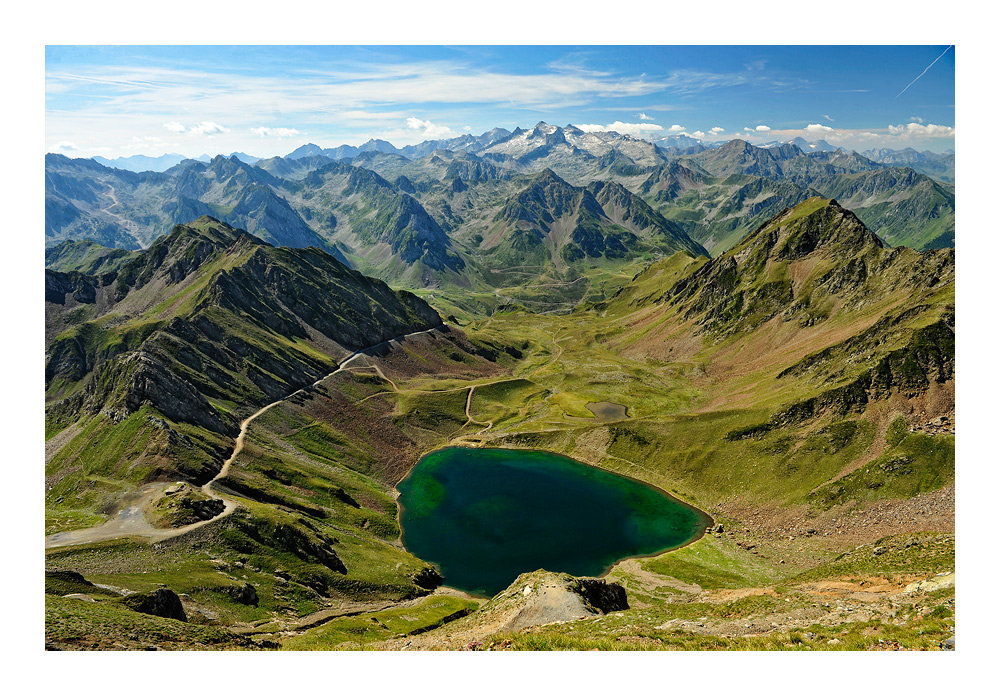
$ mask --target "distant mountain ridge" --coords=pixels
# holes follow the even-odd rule
[[[175,225],[205,214],[246,230],[277,246],[318,247],[369,275],[410,288],[457,286],[496,294],[497,285],[517,281],[490,266],[511,269],[532,262],[518,284],[531,285],[532,273],[549,288],[576,281],[576,274],[588,267],[603,278],[581,296],[559,298],[560,307],[635,272],[631,265],[683,250],[693,255],[722,253],[778,212],[813,197],[837,198],[888,244],[940,249],[954,244],[954,186],[902,165],[879,162],[857,153],[800,140],[760,147],[738,138],[715,147],[665,148],[651,142],[609,131],[592,132],[540,122],[530,129],[497,130],[399,148],[381,140],[329,149],[307,144],[286,157],[273,157],[248,164],[237,154],[208,161],[184,160],[161,172],[136,172],[102,166],[97,161],[46,156],[46,246],[89,239],[103,246],[133,250],[145,248]],[[539,218],[523,198],[540,176],[553,177],[542,189],[574,188],[572,219],[557,206]],[[612,216],[604,201],[591,200],[600,190],[649,223],[640,229],[633,218]],[[914,166],[947,166],[923,153],[878,153],[879,159],[914,159]]]

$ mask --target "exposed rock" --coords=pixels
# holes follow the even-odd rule
[[[70,593],[62,596],[65,598],[75,599],[88,602],[97,602],[94,598],[86,594],[82,593]]]
[[[165,618],[174,619],[187,622],[187,617],[180,599],[176,593],[169,589],[161,588],[149,593],[134,594],[119,600],[122,604],[135,611]]]
[[[225,588],[226,593],[233,597],[236,601],[244,605],[257,606],[259,599],[255,587],[248,582],[241,585],[236,585]]]
[[[528,627],[557,622],[572,621],[595,617],[609,611],[628,609],[626,591],[616,583],[607,583],[604,579],[578,578],[563,573],[557,574],[541,570],[520,575],[512,585],[481,607],[476,614],[478,627],[484,633],[519,631]]]
[[[614,611],[622,611],[629,608],[625,589],[618,583],[609,583],[603,579],[582,578],[571,584],[570,589],[582,596],[589,606],[603,613]]]
[[[438,587],[443,583],[443,579],[437,569],[431,566],[426,566],[418,572],[410,576],[414,583],[419,587],[425,589],[432,590]]]

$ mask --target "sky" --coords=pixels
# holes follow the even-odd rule
[[[310,141],[326,148],[380,138],[399,146],[469,133],[477,135],[495,127],[530,127],[541,121],[591,130],[612,130],[650,140],[683,133],[705,141],[723,141],[738,137],[757,144],[801,137],[860,151],[875,147],[940,151],[955,148],[955,48],[945,44],[913,46],[214,46],[91,46],[49,45],[45,47],[45,148],[73,157],[181,154],[190,157],[241,152],[260,157],[283,155]]]

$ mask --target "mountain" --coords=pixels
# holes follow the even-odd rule
[[[585,183],[597,178],[602,165],[607,166],[609,156],[639,167],[653,167],[663,163],[665,158],[655,145],[647,141],[612,132],[586,132],[570,124],[564,128],[540,122],[530,130],[516,130],[507,138],[476,153],[501,165],[524,172],[535,173],[550,168],[574,183]]]
[[[929,151],[919,152],[912,148],[906,148],[899,150],[883,148],[867,150],[861,154],[872,160],[883,164],[907,166],[940,182],[953,184],[955,180],[955,153],[951,151],[936,153]]]
[[[149,172],[135,173],[109,168],[88,160],[66,158],[60,155],[47,155],[46,160],[46,244],[51,245],[67,239],[91,239],[106,246],[137,250],[146,246],[177,224],[201,215],[212,215],[250,230],[275,245],[330,247],[325,239],[314,232],[276,191],[282,182],[264,170],[247,164],[236,157],[217,156],[208,163],[188,159],[162,173]]]
[[[763,176],[769,178],[780,178],[783,172],[783,163],[805,154],[795,145],[783,144],[770,148],[755,147],[745,140],[735,139],[718,148],[707,150],[691,157],[691,161],[696,163],[712,175],[723,177],[736,173]]]
[[[611,643],[689,649],[758,646],[773,648],[935,648],[954,632],[955,251],[891,248],[855,214],[830,198],[815,197],[772,215],[715,258],[684,252],[626,260],[632,250],[673,229],[652,205],[617,181],[574,186],[550,171],[507,178],[434,179],[452,166],[474,168],[478,160],[465,153],[417,163],[407,195],[465,220],[454,245],[476,272],[497,267],[484,247],[515,234],[542,240],[541,271],[530,267],[534,244],[495,289],[436,287],[426,297],[460,315],[464,331],[448,326],[380,344],[319,381],[355,345],[369,345],[394,329],[410,333],[440,320],[424,302],[350,270],[320,250],[276,248],[209,217],[181,227],[104,275],[46,272],[46,642],[58,648],[230,647],[246,649],[607,648]],[[521,448],[556,453],[669,490],[713,519],[685,548],[615,563],[605,581],[530,570],[486,603],[435,590],[450,574],[403,549],[395,488],[425,453],[448,446]],[[353,226],[349,207],[406,185],[342,162],[311,172],[322,185],[298,184],[294,194],[338,201],[338,226]],[[660,172],[666,196],[718,184],[705,170],[672,162]],[[620,276],[615,288],[551,310],[577,286]],[[501,236],[474,246],[466,235],[486,219]],[[586,255],[559,275],[553,266],[572,242]],[[498,298],[491,311],[462,302],[476,293]],[[748,183],[795,184],[733,173]],[[506,521],[491,507],[485,529]],[[832,587],[842,609],[822,606]],[[447,480],[427,496],[445,500]],[[218,473],[209,490],[193,487]]]
[[[694,154],[710,148],[700,140],[684,134],[660,137],[652,140],[654,144],[663,149],[680,151],[686,154]]]
[[[566,309],[585,297],[594,302],[639,270],[636,264],[681,249],[697,255],[707,250],[718,255],[785,208],[817,196],[837,199],[856,213],[880,238],[892,244],[934,249],[954,244],[954,188],[906,167],[889,166],[856,153],[818,146],[807,152],[790,142],[758,148],[739,138],[709,149],[672,149],[612,132],[586,132],[574,126],[560,127],[541,122],[531,129],[499,130],[399,148],[378,139],[339,153],[308,144],[285,157],[268,158],[250,166],[236,154],[207,161],[185,160],[162,172],[136,173],[105,167],[95,162],[50,155],[46,163],[46,245],[85,238],[107,247],[142,249],[183,221],[207,214],[280,246],[320,248],[367,274],[411,288],[460,287],[482,291],[477,301],[503,297],[527,300],[546,288],[563,287],[557,304]],[[659,220],[645,232],[617,219],[598,203],[602,212],[576,221],[580,236],[569,247],[547,220],[539,224],[517,201],[535,177],[547,171],[576,190],[615,183],[653,208]],[[533,278],[522,273],[520,282],[488,265],[502,259],[501,268],[510,269],[530,260],[540,275]],[[584,293],[569,297],[564,272],[580,273],[586,265],[588,278],[575,286]],[[585,229],[603,230],[600,234],[581,245]],[[523,222],[521,232],[506,229]]]
[[[668,219],[679,225],[693,239],[715,254],[727,249],[765,221],[785,209],[819,194],[815,191],[786,181],[744,174],[733,174],[726,176],[712,176],[692,162],[685,160],[672,162],[653,171],[640,185],[637,192]]]
[[[816,141],[807,141],[801,137],[797,137],[787,142],[796,146],[804,152],[834,152],[843,149],[832,145],[821,139]]]
[[[922,253],[904,248],[889,249],[856,215],[831,199],[813,198],[783,212],[677,284],[671,291],[671,299],[685,307],[685,317],[694,318],[702,330],[723,335],[753,330],[776,316],[808,326],[828,320],[833,307],[849,308],[870,303],[871,298],[902,291],[917,292],[954,281],[954,254],[952,250]]]
[[[937,182],[909,168],[891,168],[853,152],[803,152],[796,145],[786,144],[771,148],[759,148],[741,140],[733,140],[720,148],[677,159],[684,166],[696,166],[718,178],[734,175],[749,175],[793,185],[802,192],[800,199],[817,194],[842,201],[882,238],[894,245],[904,245],[916,248],[939,248],[954,244],[954,190],[949,184]],[[761,222],[762,218],[745,218],[745,222]]]
[[[217,471],[227,441],[238,432],[240,420],[261,405],[296,390],[332,370],[336,359],[356,350],[399,335],[440,325],[440,317],[422,300],[353,271],[322,250],[278,248],[209,216],[179,227],[113,271],[97,276],[46,270],[46,410],[48,427],[60,430],[81,420],[89,425],[77,435],[80,446],[100,449],[108,438],[129,438],[142,451],[155,429],[166,430],[158,451],[146,449],[145,462],[119,474],[137,482],[147,476],[182,475],[203,483]],[[73,456],[59,464],[74,481],[87,482],[87,474],[72,471]],[[118,467],[119,452],[103,467]]]
[[[45,250],[45,268],[64,273],[74,272],[94,276],[116,271],[135,257],[135,252],[105,247],[91,240],[72,241],[68,240]]]
[[[701,247],[619,184],[599,182],[587,188],[574,187],[547,169],[535,177],[498,212],[482,247],[488,252],[492,267],[497,270],[526,263],[544,266],[551,263],[560,273],[569,266],[603,260],[622,259],[650,253],[667,256],[681,249],[695,255],[706,253]]]
[[[93,160],[105,166],[135,172],[143,172],[148,171],[163,172],[189,158],[179,154],[172,153],[155,157],[139,155],[109,159],[94,155]],[[206,154],[196,158],[201,161],[209,161],[210,159]]]
[[[259,160],[254,165],[264,170],[278,178],[295,181],[304,178],[307,174],[330,164],[336,160],[325,155],[305,155],[297,157],[275,157]]]

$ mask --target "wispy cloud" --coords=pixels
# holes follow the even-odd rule
[[[640,112],[637,117],[641,120],[654,120],[653,117],[648,116],[645,112]]]
[[[283,138],[292,137],[300,135],[300,131],[294,128],[280,127],[276,128],[264,127],[257,127],[250,130],[260,137],[274,137]]]
[[[203,121],[193,126],[189,127],[175,121],[163,124],[166,129],[174,133],[186,133],[190,135],[214,135],[226,133],[229,129],[217,123],[209,121]]]

